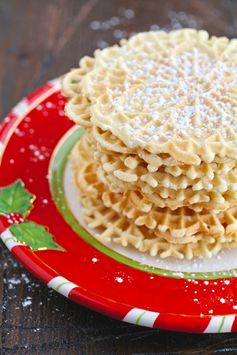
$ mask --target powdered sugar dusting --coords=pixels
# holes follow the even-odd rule
[[[149,141],[192,133],[196,137],[207,136],[216,132],[218,128],[225,135],[227,127],[237,128],[236,90],[237,78],[237,68],[235,62],[231,60],[231,55],[236,55],[237,49],[235,54],[218,53],[215,46],[205,44],[200,46],[182,42],[173,48],[169,47],[162,51],[156,51],[132,48],[128,45],[124,45],[120,50],[119,55],[115,58],[109,73],[103,77],[102,82],[107,94],[107,100],[105,107],[110,116],[116,124],[116,128],[122,133],[126,133],[131,136],[130,143],[132,147],[136,142]],[[111,85],[111,76],[122,75],[116,73],[119,67],[123,72],[123,81],[117,85]],[[115,121],[119,114],[126,115],[127,120]],[[152,48],[155,44],[146,37],[146,46]],[[108,129],[105,125],[101,128]]]
[[[28,296],[22,301],[22,306],[25,307],[27,307],[31,305],[32,303],[32,298]]]

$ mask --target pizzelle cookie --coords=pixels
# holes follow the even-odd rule
[[[226,38],[209,37],[208,32],[184,29],[167,33],[162,31],[141,33],[128,40],[122,40],[120,45],[96,51],[93,58],[86,57],[80,61],[79,68],[73,70],[63,78],[62,92],[68,99],[65,110],[67,115],[77,124],[87,129],[85,135],[72,154],[74,177],[86,220],[90,226],[98,227],[103,236],[110,236],[111,240],[126,246],[131,244],[143,252],[149,252],[153,255],[193,258],[195,256],[211,256],[223,248],[236,247],[237,230],[236,226],[237,192],[237,104],[236,76],[237,72],[237,40],[230,40]]]
[[[169,188],[175,190],[185,189],[191,187],[195,191],[205,190],[208,191],[217,191],[223,193],[229,190],[233,191],[237,190],[237,162],[233,161],[225,164],[221,163],[211,163],[209,164],[203,163],[196,167],[184,165],[178,166],[168,166],[162,165],[155,171],[151,171],[148,165],[137,156],[127,155],[112,154],[105,152],[97,151],[94,159],[99,159],[102,167],[106,173],[112,175],[122,182],[129,184],[146,184],[151,188],[155,190],[161,187]]]
[[[197,211],[201,211],[203,208],[208,209],[224,210],[229,207],[237,205],[237,191],[227,191],[223,193],[216,191],[207,191],[203,190],[199,191],[195,191],[191,188],[176,190],[168,189],[170,188],[160,187],[156,189],[152,189],[147,185],[140,184],[134,185],[120,181],[112,175],[107,175],[101,167],[98,167],[97,176],[98,174],[98,179],[104,183],[111,192],[123,193],[129,191],[137,191],[156,206],[163,208],[168,207],[173,210],[180,207],[188,207]]]
[[[162,258],[173,257],[179,259],[185,258],[189,260],[196,256],[199,257],[210,257],[216,254],[221,250],[227,248],[237,248],[237,238],[236,233],[232,235],[228,236],[223,235],[216,238],[213,236],[203,236],[203,234],[198,234],[193,237],[179,239],[180,243],[176,243],[168,238],[165,238],[163,233],[156,235],[146,228],[138,226],[120,214],[111,209],[106,207],[100,200],[83,196],[81,196],[81,202],[83,206],[83,213],[84,219],[90,228],[97,230],[97,237],[102,240],[108,241],[112,241],[125,247],[132,246],[142,252],[148,253],[152,256],[156,256],[158,255]]]
[[[151,32],[139,34],[127,41],[123,41],[121,47],[115,46],[96,53],[94,69],[85,76],[82,81],[83,92],[91,100],[91,120],[94,125],[111,132],[125,143],[128,147],[145,149],[155,154],[166,153],[185,163],[197,163],[201,160],[210,163],[218,155],[236,158],[237,154],[235,129],[237,124],[236,99],[236,73],[237,40],[230,41],[225,38],[209,37],[206,31],[184,30],[169,32]]]
[[[147,200],[140,200],[136,194],[130,193],[124,195],[109,192],[103,184],[98,182],[97,173],[97,165],[93,158],[92,150],[85,135],[72,152],[72,158],[74,174],[74,180],[80,192],[80,198],[82,205],[84,216],[90,227],[100,228],[99,238],[106,238],[122,244],[133,245],[142,251],[149,251],[152,256],[159,255],[162,257],[175,256],[179,258],[192,258],[193,256],[204,255],[209,256],[218,251],[224,247],[229,247],[230,244],[235,245],[237,238],[237,208],[233,208],[218,214],[212,212],[204,211],[198,214],[187,208],[183,208],[177,209],[173,212],[167,208],[152,208],[152,206]],[[120,230],[120,234],[116,233]]]

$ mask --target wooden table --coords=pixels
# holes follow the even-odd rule
[[[20,98],[48,80],[58,76],[77,64],[79,58],[87,54],[91,55],[96,47],[103,47],[116,42],[122,37],[138,31],[163,28],[167,29],[186,27],[206,28],[211,34],[233,37],[237,35],[237,1],[219,0],[123,0],[119,1],[113,0],[49,0],[0,0],[0,117],[2,118]],[[71,302],[45,286],[32,277],[10,254],[1,243],[0,264],[0,299],[2,310],[0,317],[1,329],[0,346],[2,354],[132,354],[215,354],[230,353],[237,354],[237,336],[233,334],[211,335],[188,335],[143,328],[113,320],[91,311]]]

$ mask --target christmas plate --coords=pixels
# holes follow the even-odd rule
[[[4,120],[0,130],[0,223],[1,239],[11,252],[26,268],[47,285],[75,302],[114,318],[139,325],[172,330],[203,333],[232,332],[237,331],[237,250],[225,251],[210,259],[198,259],[190,261],[178,261],[170,258],[165,260],[145,255],[132,249],[119,247],[108,242],[102,244],[95,236],[95,231],[88,229],[81,218],[80,207],[72,180],[71,166],[68,157],[74,145],[83,136],[83,129],[76,127],[64,114],[65,99],[61,96],[59,79],[50,82],[20,102]]]

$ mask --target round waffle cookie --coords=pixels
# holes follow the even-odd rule
[[[147,151],[140,148],[138,149],[133,149],[128,147],[118,138],[114,136],[111,132],[103,130],[95,126],[94,126],[89,130],[97,143],[98,149],[103,152],[111,153],[111,154],[115,153],[119,154],[120,153],[127,157],[134,156],[139,158],[148,164],[148,171],[157,171],[162,165],[167,166],[177,168],[177,167],[189,169],[196,170],[196,172],[200,172],[199,168],[203,163],[207,166],[213,166],[212,163],[224,164],[236,164],[236,160],[225,156],[221,157],[218,155],[216,155],[214,160],[210,163],[206,163],[203,161],[199,161],[198,164],[194,162],[186,163],[177,160],[172,157],[168,154],[153,154]]]
[[[195,191],[205,190],[208,191],[217,191],[222,193],[229,190],[233,191],[237,190],[237,162],[233,160],[227,163],[209,163],[211,164],[201,163],[198,167],[185,165],[169,166],[161,165],[156,171],[152,171],[148,164],[136,155],[119,154],[103,151],[96,151],[95,158],[99,160],[103,169],[108,175],[112,175],[128,185],[137,184],[144,184],[155,190],[162,187],[176,190],[185,189],[190,187]]]
[[[203,208],[223,210],[232,206],[237,205],[237,178],[236,171],[237,162],[232,159],[216,157],[216,161],[209,164],[203,162],[198,166],[182,164],[178,166],[179,162],[175,162],[173,158],[163,157],[163,162],[159,156],[152,156],[144,152],[138,155],[105,150],[96,139],[93,131],[92,136],[95,146],[95,160],[99,160],[100,164],[98,173],[99,179],[103,181],[112,192],[124,192],[132,189],[143,193],[148,200],[152,195],[152,202],[161,207],[169,207],[173,209],[185,206],[199,210]],[[164,158],[168,165],[164,165]]]
[[[107,207],[99,200],[92,197],[81,196],[80,198],[82,205],[84,219],[89,228],[97,229],[96,238],[106,241],[112,241],[125,247],[132,246],[142,252],[148,252],[151,256],[155,256],[159,255],[162,258],[173,257],[179,259],[185,258],[189,260],[196,256],[199,257],[210,257],[216,254],[221,250],[227,248],[237,248],[237,234],[229,235],[230,236],[222,235],[217,237],[208,235],[198,234],[191,237],[180,239],[176,242],[175,238],[164,237],[164,233],[155,233],[143,226],[143,227],[138,226],[133,222],[122,215]]]
[[[122,41],[121,46],[114,46],[95,53],[95,61],[94,68],[82,80],[82,91],[91,103],[91,121],[93,125],[110,132],[120,139],[128,147],[134,149],[141,148],[155,154],[165,153],[187,164],[198,164],[202,161],[209,163],[213,161],[216,155],[229,157],[235,159],[237,155],[236,141],[237,113],[236,108],[237,40],[230,41],[226,38],[209,37],[208,32],[189,29],[169,32],[150,32],[138,34],[127,41]]]
[[[102,183],[98,183],[98,179],[96,175],[97,165],[93,160],[93,156],[86,136],[85,135],[74,149],[72,156],[75,182],[80,192],[80,199],[82,203],[84,216],[90,227],[102,229],[99,234],[101,238],[111,239],[116,242],[125,245],[131,244],[141,251],[148,251],[153,255],[161,255],[162,258],[170,256],[191,258],[197,255],[201,255],[205,252],[205,256],[210,256],[218,251],[223,247],[229,246],[229,243],[236,244],[237,224],[236,220],[237,214],[237,208],[233,208],[222,213],[217,214],[206,211],[199,214],[187,208],[180,208],[173,212],[168,209],[152,208],[151,204],[139,200],[136,194],[129,193],[123,195],[109,192]]]
[[[223,194],[217,191],[207,191],[203,190],[199,191],[194,191],[190,188],[177,190],[161,187],[155,190],[146,185],[140,184],[134,185],[122,182],[112,175],[107,175],[102,168],[98,165],[97,170],[98,179],[104,183],[111,192],[122,193],[132,191],[137,191],[140,196],[144,197],[154,205],[162,208],[167,207],[173,210],[177,208],[185,206],[200,212],[203,208],[207,209],[224,210],[232,206],[237,206],[237,191],[227,191]]]

